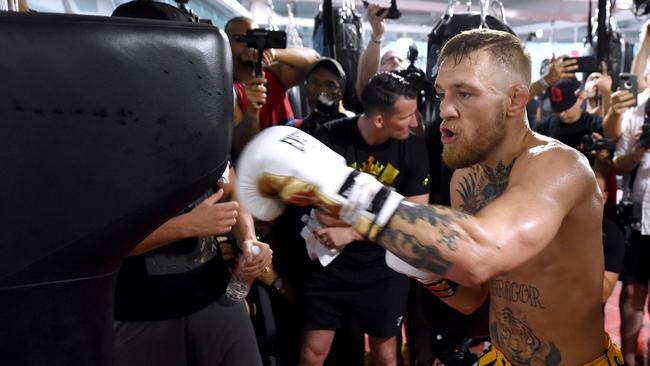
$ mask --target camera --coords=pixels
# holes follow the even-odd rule
[[[346,116],[338,111],[338,101],[333,98],[327,93],[323,92],[318,96],[315,109],[303,121],[300,129],[310,134],[312,134],[321,126],[327,122],[344,117]]]
[[[618,223],[623,226],[629,226],[638,221],[638,219],[635,214],[634,209],[634,203],[631,201],[626,199],[622,199],[617,207],[616,216]]]
[[[255,75],[259,77],[262,76],[262,69],[263,51],[266,49],[273,48],[277,49],[286,48],[287,42],[287,36],[285,31],[272,31],[260,28],[248,30],[243,40],[241,39],[234,39],[237,41],[246,43],[247,47],[256,49],[258,52],[258,59],[255,65]]]
[[[402,14],[401,13],[397,8],[396,0],[391,0],[391,6],[388,8],[383,8],[379,11],[377,12],[377,16],[381,16],[387,11],[389,12],[388,13],[386,17],[388,19],[398,19],[400,18]],[[369,3],[369,2],[365,0],[363,2],[364,8],[368,9]]]
[[[245,39],[247,47],[259,50],[263,50],[271,48],[286,48],[287,42],[287,34],[283,31],[273,31],[260,28],[255,29],[251,29],[246,32]]]
[[[594,72],[598,71],[597,61],[595,56],[583,56],[579,57],[568,57],[563,60],[576,60],[576,64],[577,68],[574,72],[581,73],[588,75]]]
[[[579,151],[588,156],[590,155],[592,151],[615,150],[616,146],[615,140],[607,138],[598,139],[593,137],[591,134],[586,134],[581,138],[579,146]]]
[[[633,95],[634,99],[634,104],[631,106],[637,106],[637,95],[638,91],[637,86],[637,77],[635,74],[625,73],[620,73],[619,76],[619,89],[626,90],[630,91]]]
[[[409,66],[405,69],[392,71],[394,73],[402,77],[412,86],[414,90],[418,91],[417,103],[419,112],[423,115],[425,115],[426,103],[426,90],[433,90],[433,85],[426,77],[425,73],[414,64],[418,58],[419,51],[415,43],[414,43],[409,46],[407,54],[407,58],[409,62]]]
[[[420,91],[426,88],[428,83],[425,76],[424,72],[422,70],[415,66],[415,61],[417,60],[419,52],[414,42],[409,47],[407,54],[407,58],[409,62],[409,66],[405,69],[392,71],[392,73],[396,74],[402,77],[412,85],[414,89]]]

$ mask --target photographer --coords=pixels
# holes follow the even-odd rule
[[[627,364],[634,365],[638,334],[643,324],[644,305],[647,297],[650,274],[648,263],[650,259],[650,220],[647,215],[649,207],[650,197],[647,187],[650,182],[650,160],[649,147],[650,133],[644,132],[649,130],[650,122],[647,116],[646,108],[649,93],[647,89],[639,95],[639,105],[628,110],[623,114],[622,121],[623,132],[618,142],[614,160],[614,166],[619,174],[631,174],[635,175],[629,196],[633,209],[631,229],[631,235],[625,255],[625,266],[621,278],[623,282],[623,288],[620,299],[622,350]]]
[[[339,62],[332,58],[322,57],[313,66],[307,75],[306,86],[306,90],[307,102],[311,112],[306,118],[301,121],[296,121],[295,126],[311,134],[313,134],[322,124],[335,119],[354,116],[354,113],[345,109],[342,99],[346,82],[346,75],[342,67]]]
[[[622,117],[622,133],[618,142],[613,162],[618,174],[630,174],[632,183],[626,186],[623,197],[621,208],[628,208],[628,230],[630,234],[626,250],[624,268],[621,277],[623,285],[619,301],[621,321],[621,349],[627,365],[635,365],[635,358],[639,333],[643,325],[644,309],[648,292],[650,249],[650,221],[647,217],[650,197],[646,187],[650,181],[650,157],[646,143],[650,138],[650,134],[642,132],[649,130],[650,124],[647,101],[649,97],[647,59],[650,53],[649,20],[642,27],[639,49],[632,62],[632,72],[637,75],[638,91],[644,91],[638,94],[638,106],[622,111],[620,110],[614,113],[618,118]]]
[[[601,134],[610,139],[617,139],[620,134],[620,124],[616,112],[627,107],[630,102],[628,98],[632,94],[627,91],[618,91],[612,95],[612,108],[615,112],[610,113],[604,118],[584,111],[582,105],[586,97],[580,83],[575,77],[562,79],[547,90],[549,96],[552,109],[554,113],[550,116],[538,122],[533,129],[537,132],[557,139],[573,148],[578,149],[584,136],[595,132]]]
[[[319,57],[318,53],[312,49],[295,47],[283,49],[268,48],[264,50],[263,60],[263,77],[256,76],[254,72],[258,57],[258,51],[253,48],[249,48],[246,42],[246,35],[248,31],[256,27],[251,19],[244,17],[237,17],[228,21],[224,28],[229,40],[232,53],[235,98],[233,118],[234,123],[232,145],[233,156],[237,155],[249,140],[260,130],[273,125],[282,125],[293,122],[294,116],[286,91],[290,88],[302,83],[312,65]]]

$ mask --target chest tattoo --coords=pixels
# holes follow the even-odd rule
[[[460,187],[456,191],[461,196],[462,202],[460,208],[464,211],[472,214],[476,213],[503,193],[508,185],[510,174],[516,159],[506,166],[501,160],[496,167],[485,167],[478,165],[473,166],[470,173],[462,177],[462,181],[459,183]]]

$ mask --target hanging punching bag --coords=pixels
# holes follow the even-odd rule
[[[427,75],[429,78],[434,79],[437,72],[437,63],[440,52],[445,43],[451,38],[465,30],[476,29],[481,26],[481,15],[473,13],[463,13],[450,16],[446,15],[438,21],[428,36]],[[485,22],[488,29],[505,31],[514,34],[513,30],[502,21],[490,15],[486,15]]]
[[[347,81],[343,101],[348,110],[357,111],[361,109],[358,103],[354,84],[357,77],[358,64],[363,47],[362,30],[362,17],[354,11],[353,2],[344,0],[341,7],[332,7],[332,0],[324,0],[322,10],[315,17],[314,31],[312,36],[314,49],[322,55],[336,59],[342,66],[346,74]]]
[[[596,22],[592,27],[591,0],[589,6],[589,15],[588,28],[590,28],[585,41],[585,48],[583,52],[586,55],[595,55],[598,61],[599,69],[602,62],[606,62],[608,72],[612,78],[612,90],[617,90],[619,82],[618,77],[620,73],[626,72],[630,71],[633,58],[633,44],[626,41],[621,33],[616,30],[615,21],[608,9],[608,0],[599,0],[596,15]],[[582,75],[585,78],[589,75]]]
[[[0,365],[109,366],[113,359],[113,308],[115,275],[124,258],[143,238],[215,184],[227,165],[232,121],[232,63],[227,39],[216,27],[193,23],[57,14],[0,12],[0,136],[2,175],[0,190],[0,358]]]

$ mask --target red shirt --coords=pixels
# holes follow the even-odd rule
[[[266,87],[267,89],[267,96],[266,103],[260,111],[260,129],[264,129],[271,126],[278,125],[285,125],[294,122],[294,116],[290,102],[286,93],[285,88],[275,74],[269,68],[264,68],[264,76],[267,81]],[[245,88],[243,84],[235,80],[233,85],[237,92],[238,97],[238,103],[243,114],[247,110],[248,104],[245,92]]]

